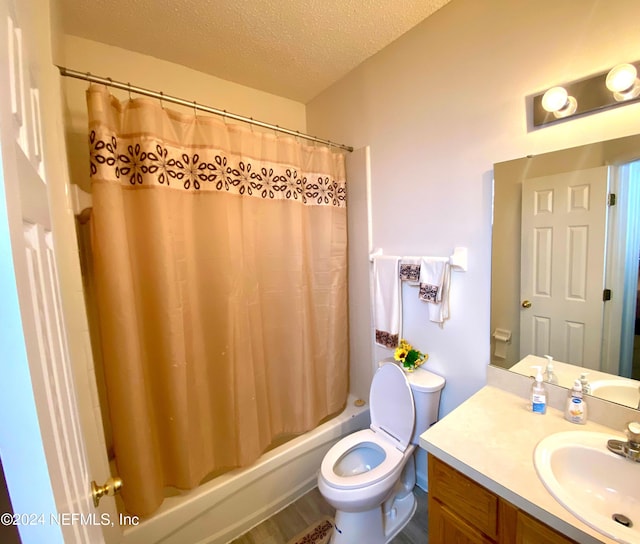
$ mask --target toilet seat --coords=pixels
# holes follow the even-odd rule
[[[391,442],[381,438],[371,429],[365,429],[351,434],[342,439],[331,448],[325,456],[321,465],[321,474],[329,486],[341,489],[356,489],[374,484],[391,474],[399,466],[405,454],[396,448]],[[341,476],[336,473],[334,468],[339,460],[351,450],[368,443],[377,446],[384,452],[385,458],[380,464],[368,471],[352,476]]]
[[[323,459],[320,472],[328,485],[340,489],[356,489],[374,484],[390,475],[393,471],[402,466],[405,452],[412,437],[415,419],[415,409],[411,390],[403,371],[398,365],[392,363],[381,366],[376,372],[373,378],[370,391],[370,403],[371,425],[369,429],[358,431],[343,438],[330,449]],[[372,444],[381,449],[385,458],[376,466],[371,469],[355,475],[343,476],[336,473],[335,467],[342,457],[359,446],[364,447],[367,443]]]

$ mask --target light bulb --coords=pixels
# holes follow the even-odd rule
[[[631,64],[620,64],[611,69],[606,78],[606,86],[611,92],[623,93],[630,90],[634,85],[637,75],[637,69]]]
[[[560,110],[566,105],[568,94],[566,90],[562,87],[553,87],[545,92],[542,99],[542,107],[549,112],[555,112]]]
[[[633,64],[620,64],[612,68],[607,75],[605,83],[607,88],[612,92],[615,100],[619,102],[638,97],[640,94],[640,81],[637,77],[637,70]]]
[[[574,113],[577,108],[577,102],[575,98],[571,96],[569,96],[567,90],[563,87],[552,87],[543,94],[542,101],[542,106],[546,111],[554,113],[555,118],[565,117]]]

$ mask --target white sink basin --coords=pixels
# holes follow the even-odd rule
[[[625,441],[623,436],[585,431],[569,431],[550,435],[539,442],[534,452],[534,464],[539,477],[549,492],[568,510],[578,518],[597,531],[619,542],[632,544],[640,542],[640,463],[630,461],[607,450],[607,441],[612,438]],[[612,518],[616,515],[622,514],[631,520],[632,526],[626,527]]]
[[[635,408],[637,408],[640,400],[640,394],[637,382],[632,381],[609,379],[597,380],[590,383],[592,394],[600,398]]]

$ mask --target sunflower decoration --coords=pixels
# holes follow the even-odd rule
[[[400,362],[406,371],[412,371],[416,368],[424,363],[429,358],[428,354],[423,353],[416,349],[404,339],[401,339],[399,344],[394,353],[394,359]]]

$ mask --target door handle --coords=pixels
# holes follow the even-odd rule
[[[123,483],[121,478],[117,477],[113,478],[113,477],[107,480],[105,484],[101,486],[97,485],[95,481],[91,481],[91,487],[94,507],[98,507],[100,499],[105,495],[112,496],[116,494],[121,490]]]
[[[521,305],[522,307],[526,309],[531,307],[532,303],[528,300],[524,300]]]

